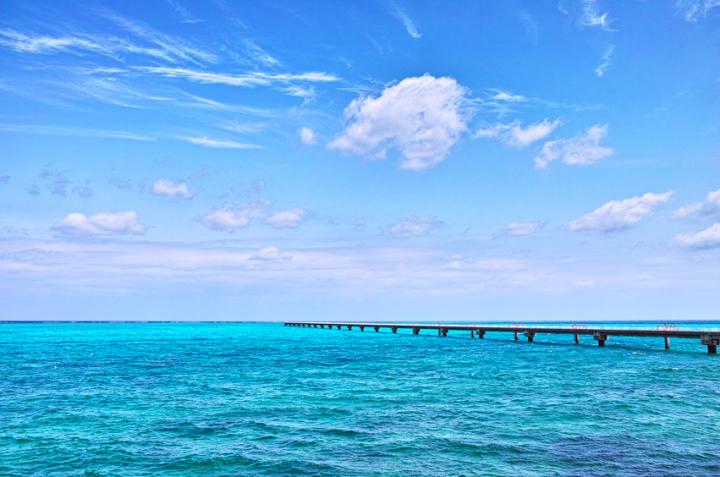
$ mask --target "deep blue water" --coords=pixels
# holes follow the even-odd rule
[[[47,323],[0,325],[0,475],[422,475],[720,475],[720,356],[709,356],[697,341],[674,339],[672,352],[663,351],[662,339],[612,338],[602,350],[589,339],[584,345],[572,346],[570,336],[538,336],[532,345],[489,333],[484,340],[470,339],[468,333],[453,332],[445,339],[436,336],[293,328],[279,324]]]

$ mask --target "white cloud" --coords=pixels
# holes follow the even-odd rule
[[[231,140],[226,140],[214,139],[206,137],[180,136],[182,137],[177,137],[177,139],[197,145],[206,147],[215,148],[245,149],[262,149],[263,147],[259,145],[238,142]]]
[[[407,32],[412,38],[417,39],[421,38],[422,34],[418,30],[415,24],[411,18],[401,9],[397,5],[394,8],[394,14],[403,24]]]
[[[505,227],[505,231],[508,236],[525,236],[533,234],[537,232],[542,228],[543,224],[539,222],[531,222],[527,223],[521,222],[514,222],[509,224]]]
[[[417,218],[412,218],[401,221],[393,225],[390,230],[393,235],[404,237],[409,237],[426,235],[428,233],[433,229],[439,226],[441,222],[425,217],[421,217]]]
[[[257,44],[253,40],[245,39],[244,42],[247,52],[256,62],[269,67],[275,67],[280,65],[280,62]]]
[[[135,210],[115,213],[100,213],[89,216],[82,213],[70,213],[65,218],[53,225],[52,229],[62,233],[72,235],[110,235],[133,234],[143,234],[146,228],[138,222],[138,216]]]
[[[146,41],[151,43],[168,56],[177,62],[189,62],[200,65],[200,64],[216,62],[218,57],[214,54],[188,44],[184,39],[167,35],[117,15],[108,15],[108,18],[129,32]]]
[[[116,59],[121,59],[128,55],[147,56],[157,60],[162,60],[173,63],[188,62],[199,64],[214,62],[217,58],[214,54],[189,45],[179,38],[163,34],[121,18],[114,16],[110,18],[138,39],[150,45],[148,46],[119,37],[93,35],[75,32],[58,36],[27,34],[10,29],[0,29],[0,45],[21,53],[36,54],[48,54],[63,53],[82,54],[91,53]]]
[[[597,27],[607,31],[614,31],[610,26],[611,21],[608,18],[608,13],[606,12],[600,13],[597,4],[597,0],[583,0],[583,9],[582,22],[583,26],[592,27]]]
[[[292,258],[291,254],[283,253],[279,248],[272,246],[261,248],[257,253],[250,256],[248,260],[266,261],[287,260],[291,260]]]
[[[270,205],[266,202],[251,203],[238,205],[227,204],[219,208],[213,210],[200,219],[201,223],[212,230],[223,231],[233,231],[238,230],[247,226],[254,220],[263,218],[266,214],[266,209]]]
[[[314,99],[316,95],[316,88],[297,85],[293,85],[283,89],[285,93],[291,96],[298,97],[303,99],[303,105],[311,103]]]
[[[275,83],[304,82],[332,82],[340,80],[337,76],[328,73],[320,72],[310,72],[297,74],[281,73],[270,73],[254,72],[235,75],[183,68],[169,67],[135,67],[139,70],[167,77],[177,78],[181,78],[196,82],[210,84],[223,84],[232,86],[249,87],[268,85]]]
[[[541,122],[531,124],[524,128],[519,120],[508,124],[498,123],[486,128],[478,129],[475,134],[475,138],[492,138],[497,139],[507,145],[518,148],[523,148],[528,146],[533,143],[546,137],[554,130],[563,123],[558,119],[552,121],[545,119]]]
[[[692,292],[699,289],[715,292],[720,279],[720,268],[711,260],[700,259],[691,263],[683,251],[675,250],[676,256],[658,261],[654,251],[645,249],[617,250],[605,258],[594,254],[559,261],[552,253],[532,258],[513,253],[511,257],[468,244],[468,248],[450,256],[448,247],[410,246],[405,240],[391,247],[368,244],[357,246],[321,244],[317,242],[287,249],[268,246],[244,245],[240,242],[170,243],[129,240],[38,240],[27,237],[0,238],[0,276],[12,276],[13,280],[0,280],[0,294],[9,290],[23,291],[31,284],[34,292],[48,291],[55,294],[78,291],[84,293],[130,291],[171,286],[189,292],[204,284],[232,288],[234,294],[250,287],[274,298],[288,290],[324,297],[349,292],[356,296],[376,296],[382,292],[394,297],[402,296],[427,297],[431,295],[468,296],[497,293],[522,297],[575,289],[578,283],[592,280],[599,289],[621,291],[655,289],[664,297],[670,291]]]
[[[605,51],[602,56],[602,61],[600,65],[595,69],[595,74],[599,77],[603,77],[610,66],[611,58],[614,53],[615,47],[614,45],[610,45]]]
[[[591,231],[610,232],[626,229],[636,224],[643,218],[651,214],[656,206],[666,202],[672,197],[673,191],[661,193],[647,193],[643,195],[621,200],[610,201],[597,209],[569,223],[570,230],[577,231],[587,230]]]
[[[594,125],[582,133],[578,134],[572,138],[556,140],[545,143],[539,155],[534,158],[536,169],[545,169],[549,163],[555,160],[559,160],[568,165],[588,165],[614,154],[614,149],[599,145],[607,134],[608,125]]]
[[[497,101],[514,102],[522,102],[527,101],[525,97],[520,95],[516,95],[505,91],[500,90],[496,90],[495,95],[490,98]]]
[[[196,17],[185,7],[177,2],[173,0],[165,0],[177,14],[182,19],[183,23],[199,23],[203,21]]]
[[[677,0],[677,6],[682,12],[686,21],[692,22],[696,22],[705,17],[715,8],[720,7],[720,0]]]
[[[317,139],[316,134],[314,130],[308,127],[302,127],[299,131],[300,139],[302,144],[307,145],[312,145],[316,143]]]
[[[708,215],[720,214],[720,188],[707,194],[706,198],[704,201],[684,206],[676,210],[674,214],[673,214],[675,218],[684,218],[697,213]]]
[[[223,129],[237,133],[242,134],[252,134],[257,133],[267,128],[269,124],[262,122],[240,122],[236,120],[232,120],[222,126]]]
[[[346,128],[328,147],[361,155],[384,158],[389,147],[395,146],[402,156],[401,168],[419,171],[429,168],[443,161],[466,127],[466,116],[462,113],[467,91],[452,78],[425,76],[407,78],[395,85],[386,88],[378,98],[366,97],[353,100],[344,112],[349,123]]]
[[[681,245],[693,248],[700,248],[698,249],[720,247],[720,223],[717,223],[697,233],[683,234],[676,236],[676,241]]]
[[[153,193],[169,197],[180,197],[186,199],[191,199],[193,195],[185,182],[175,182],[165,179],[161,179],[154,182],[152,189]]]
[[[139,141],[154,141],[155,138],[138,134],[131,132],[84,128],[35,125],[8,124],[0,124],[0,131],[14,132],[44,135],[86,137],[93,137],[134,140]]]
[[[274,213],[267,218],[265,222],[275,228],[294,228],[300,225],[307,215],[307,211],[305,209],[297,208],[290,209]]]

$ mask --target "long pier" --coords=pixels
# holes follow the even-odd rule
[[[663,338],[665,350],[670,350],[670,338],[699,339],[701,344],[707,347],[708,354],[716,354],[718,345],[720,345],[720,329],[708,330],[687,328],[683,329],[672,326],[662,326],[655,328],[640,328],[598,327],[579,325],[558,326],[516,325],[447,324],[418,324],[396,323],[352,322],[284,322],[285,326],[296,327],[336,329],[340,330],[344,328],[351,330],[355,328],[363,331],[367,328],[378,332],[382,329],[388,329],[394,333],[401,329],[411,329],[414,335],[418,335],[422,331],[436,331],[439,336],[446,337],[449,331],[460,332],[469,332],[471,338],[484,338],[486,333],[512,333],[515,341],[519,340],[519,336],[523,335],[529,343],[533,343],[536,335],[541,334],[560,334],[573,336],[575,344],[579,344],[581,336],[588,335],[594,339],[600,347],[604,347],[607,340],[612,336],[639,337],[652,337]]]

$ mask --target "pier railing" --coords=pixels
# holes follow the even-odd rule
[[[672,325],[663,325],[655,327],[620,327],[585,325],[539,325],[523,324],[501,325],[465,324],[422,324],[394,323],[354,322],[285,322],[284,326],[351,330],[355,328],[363,332],[367,328],[378,332],[382,329],[388,329],[394,333],[401,329],[410,329],[415,336],[426,330],[436,331],[439,336],[446,337],[449,331],[462,331],[469,332],[471,337],[483,339],[487,332],[512,333],[514,340],[518,340],[521,334],[532,344],[537,334],[558,334],[573,335],[575,344],[580,344],[580,337],[584,335],[592,336],[600,347],[604,347],[607,340],[612,336],[641,337],[654,337],[663,338],[665,349],[670,350],[670,338],[699,339],[702,345],[707,346],[708,353],[715,354],[720,343],[720,328],[682,328]]]

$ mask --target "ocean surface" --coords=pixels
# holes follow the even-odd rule
[[[451,332],[446,339],[428,332],[420,335],[284,327],[280,324],[176,323],[25,323],[0,325],[0,476],[54,475],[121,476],[150,475],[324,475],[328,476],[545,475],[720,475],[720,355],[709,356],[697,340],[674,339],[672,352],[663,351],[662,339],[611,338],[604,349],[588,338],[579,346],[571,345],[572,337],[538,335],[534,344],[513,341],[509,335],[487,333],[485,340],[470,339],[469,333]]]

